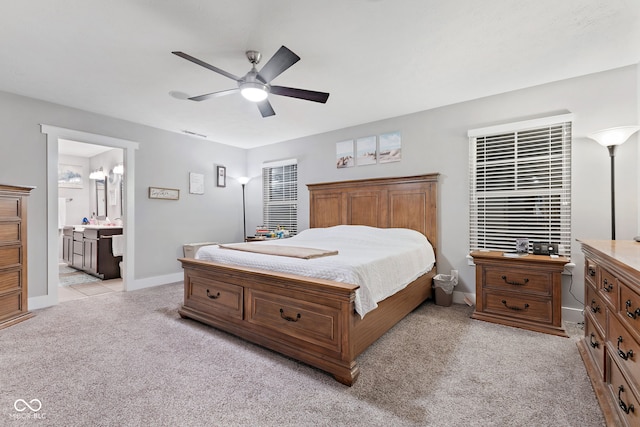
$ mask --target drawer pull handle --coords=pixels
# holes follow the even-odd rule
[[[600,343],[596,341],[594,341],[595,334],[593,333],[591,333],[590,336],[590,344],[593,349],[598,348],[600,345]]]
[[[504,282],[510,285],[519,286],[523,286],[527,284],[529,280],[528,278],[525,278],[523,282],[525,283],[520,283],[515,281],[511,281],[507,280],[507,276],[505,275],[501,276],[501,277]]]
[[[210,294],[209,288],[208,290],[207,288],[206,293],[208,297],[208,298],[212,299],[216,299],[220,297],[220,292],[216,292],[218,293],[215,295]]]
[[[604,285],[603,288],[605,292],[610,292],[613,288],[613,284],[608,283],[608,280],[606,279],[604,279],[603,284]]]
[[[512,310],[517,311],[521,311],[526,310],[529,308],[529,304],[527,303],[525,303],[523,308],[515,306],[511,306],[507,305],[507,301],[506,300],[502,300],[502,304],[506,307]]]
[[[595,305],[596,303],[596,301],[594,298],[591,303],[591,309],[592,313],[596,313],[600,311],[600,309],[599,305]],[[595,306],[594,308],[594,304]]]
[[[590,266],[588,268],[588,272],[589,276],[595,277],[594,276],[596,275],[596,271],[594,267]]]
[[[618,355],[624,360],[628,360],[628,359],[633,357],[633,350],[629,350],[629,351],[625,353],[624,351],[620,349],[620,343],[623,342],[623,337],[619,336],[617,340],[617,345]]]
[[[632,404],[631,403],[628,407],[627,405],[621,398],[621,393],[624,392],[624,388],[622,384],[621,386],[620,384],[618,394],[619,405],[622,410],[627,414],[631,413],[629,412],[634,412],[634,405]]]
[[[630,308],[632,304],[631,300],[627,300],[625,305],[626,305],[625,309],[626,313],[629,318],[636,319],[640,314],[640,308],[636,309],[634,312],[630,312],[629,310],[629,306]]]
[[[284,313],[284,311],[281,307],[280,312],[280,316],[285,320],[291,322],[296,322],[300,319],[301,315],[299,312],[295,318],[287,316]]]

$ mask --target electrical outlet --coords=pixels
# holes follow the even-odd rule
[[[451,275],[455,280],[457,283],[458,279],[458,270],[451,270]]]

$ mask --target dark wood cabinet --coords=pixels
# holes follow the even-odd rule
[[[0,184],[0,329],[10,326],[33,316],[28,310],[27,251],[27,199],[33,187],[22,187]]]
[[[122,260],[122,256],[113,256],[112,245],[112,239],[114,235],[122,235],[122,227],[89,228],[91,227],[84,228],[83,231],[73,231],[73,227],[65,227],[65,231],[63,237],[63,257],[68,264],[72,267],[86,272],[102,279],[111,279],[120,277],[120,271],[119,264]],[[65,257],[66,251],[71,254],[69,258]]]

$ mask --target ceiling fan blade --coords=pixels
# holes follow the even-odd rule
[[[287,69],[300,60],[300,57],[284,46],[282,46],[268,61],[259,72],[258,76],[264,83],[268,83],[278,76]]]
[[[264,100],[256,103],[261,114],[263,118],[275,115],[275,112],[272,107],[267,98]]]
[[[211,98],[215,97],[219,97],[231,94],[237,93],[241,90],[239,88],[235,88],[233,89],[225,90],[206,94],[187,98],[193,101],[202,101]]]
[[[230,73],[211,65],[204,62],[185,53],[178,51],[171,52],[176,55],[192,62],[203,67],[220,74],[236,81],[240,80],[240,78]]]
[[[297,98],[305,100],[317,102],[322,103],[326,103],[330,94],[328,93],[307,90],[280,86],[270,86],[270,93],[278,95]]]

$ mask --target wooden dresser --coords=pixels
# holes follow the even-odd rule
[[[33,316],[28,311],[27,266],[27,198],[34,187],[25,187],[0,184],[0,329],[7,327]]]
[[[579,349],[605,417],[608,426],[640,426],[640,243],[632,241],[599,241],[585,240],[581,242],[585,257],[585,337],[578,342]]]
[[[562,325],[561,314],[561,276],[568,259],[564,257],[552,258],[545,255],[529,255],[513,258],[503,256],[503,252],[489,251],[476,251],[471,253],[476,267],[476,308],[471,318],[567,337],[567,335]]]

